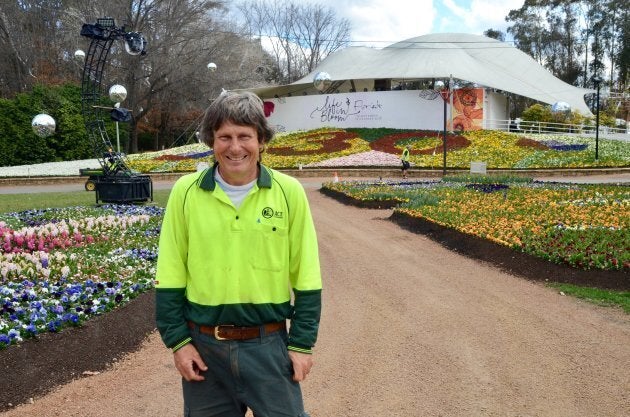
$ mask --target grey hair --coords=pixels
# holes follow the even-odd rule
[[[244,92],[240,93],[232,92],[224,92],[216,99],[211,104],[207,109],[201,124],[200,135],[200,139],[210,147],[213,147],[214,141],[214,133],[226,122],[230,122],[237,125],[253,127],[257,131],[259,143],[263,144],[267,143],[273,138],[274,132],[267,122],[264,112],[262,100],[256,95],[250,92]]]

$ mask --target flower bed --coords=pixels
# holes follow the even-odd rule
[[[485,161],[488,169],[551,168],[606,167],[630,167],[630,142],[599,139],[599,160],[594,159],[594,139],[574,136],[528,134],[527,137],[514,133],[500,131],[479,130],[447,135],[447,167],[469,169],[471,161]],[[360,154],[372,156],[366,152],[384,153],[398,160],[404,147],[408,145],[411,149],[410,162],[416,168],[433,168],[443,166],[443,150],[442,132],[434,131],[384,129],[341,129],[325,128],[314,130],[278,134],[267,147],[262,157],[265,164],[274,168],[286,168],[324,166],[350,166],[348,161],[359,161],[358,167],[366,165],[360,156],[351,160],[350,156]],[[204,144],[195,144],[163,151],[130,156],[130,166],[140,172],[183,172],[196,170],[199,162],[212,163],[212,156]],[[381,158],[383,167],[394,165],[388,158]]]
[[[98,208],[79,207],[63,209],[37,210],[0,215],[0,231],[3,235],[0,250],[0,349],[16,344],[45,332],[58,332],[64,328],[78,326],[91,317],[100,315],[125,304],[153,286],[154,265],[157,255],[157,242],[163,209],[152,206],[131,206],[111,205]]]
[[[586,144],[568,144],[554,140],[547,140],[542,142],[551,149],[562,151],[582,151],[587,149],[588,145]]]
[[[333,190],[359,201],[405,201],[395,209],[395,213],[420,218],[556,263],[586,270],[593,269],[630,272],[630,254],[626,245],[630,240],[630,187],[606,185],[567,185],[538,183],[482,184],[471,185],[463,182],[407,182],[403,186],[392,183],[376,182],[341,182],[324,184],[323,188]]]

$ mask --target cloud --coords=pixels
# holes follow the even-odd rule
[[[462,0],[441,0],[444,12],[439,24],[437,30],[441,32],[461,32],[477,34],[481,34],[486,30],[491,28],[501,30],[505,32],[508,25],[505,19],[511,9],[519,9],[522,5],[523,0],[474,0],[470,1],[468,6],[464,6]],[[451,18],[446,17],[447,11]]]
[[[433,0],[367,0],[359,2],[354,0],[338,0],[334,1],[328,0],[321,3],[336,11],[339,17],[348,19],[352,25],[351,40],[358,42],[354,45],[366,46],[383,47],[396,42],[425,34],[431,33],[433,22],[436,16],[436,11],[433,5]]]

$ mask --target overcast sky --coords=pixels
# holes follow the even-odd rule
[[[297,2],[308,1],[330,7],[341,17],[346,18],[351,22],[352,28],[351,38],[353,46],[364,46],[383,47],[396,42],[422,35],[433,33],[446,33],[450,32],[482,35],[484,31],[490,28],[506,32],[507,25],[505,18],[510,10],[520,8],[526,0],[293,0]]]

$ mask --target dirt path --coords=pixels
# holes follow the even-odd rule
[[[617,311],[599,308],[562,295],[542,286],[515,277],[445,249],[428,239],[402,229],[386,220],[391,211],[350,208],[320,194],[312,187],[307,187],[318,231],[325,289],[323,317],[313,373],[303,385],[307,409],[313,417],[466,416],[630,416],[630,318]],[[116,364],[112,370],[75,381],[42,398],[5,413],[1,417],[79,416],[84,417],[181,416],[180,383],[170,357],[154,332],[141,349]]]

